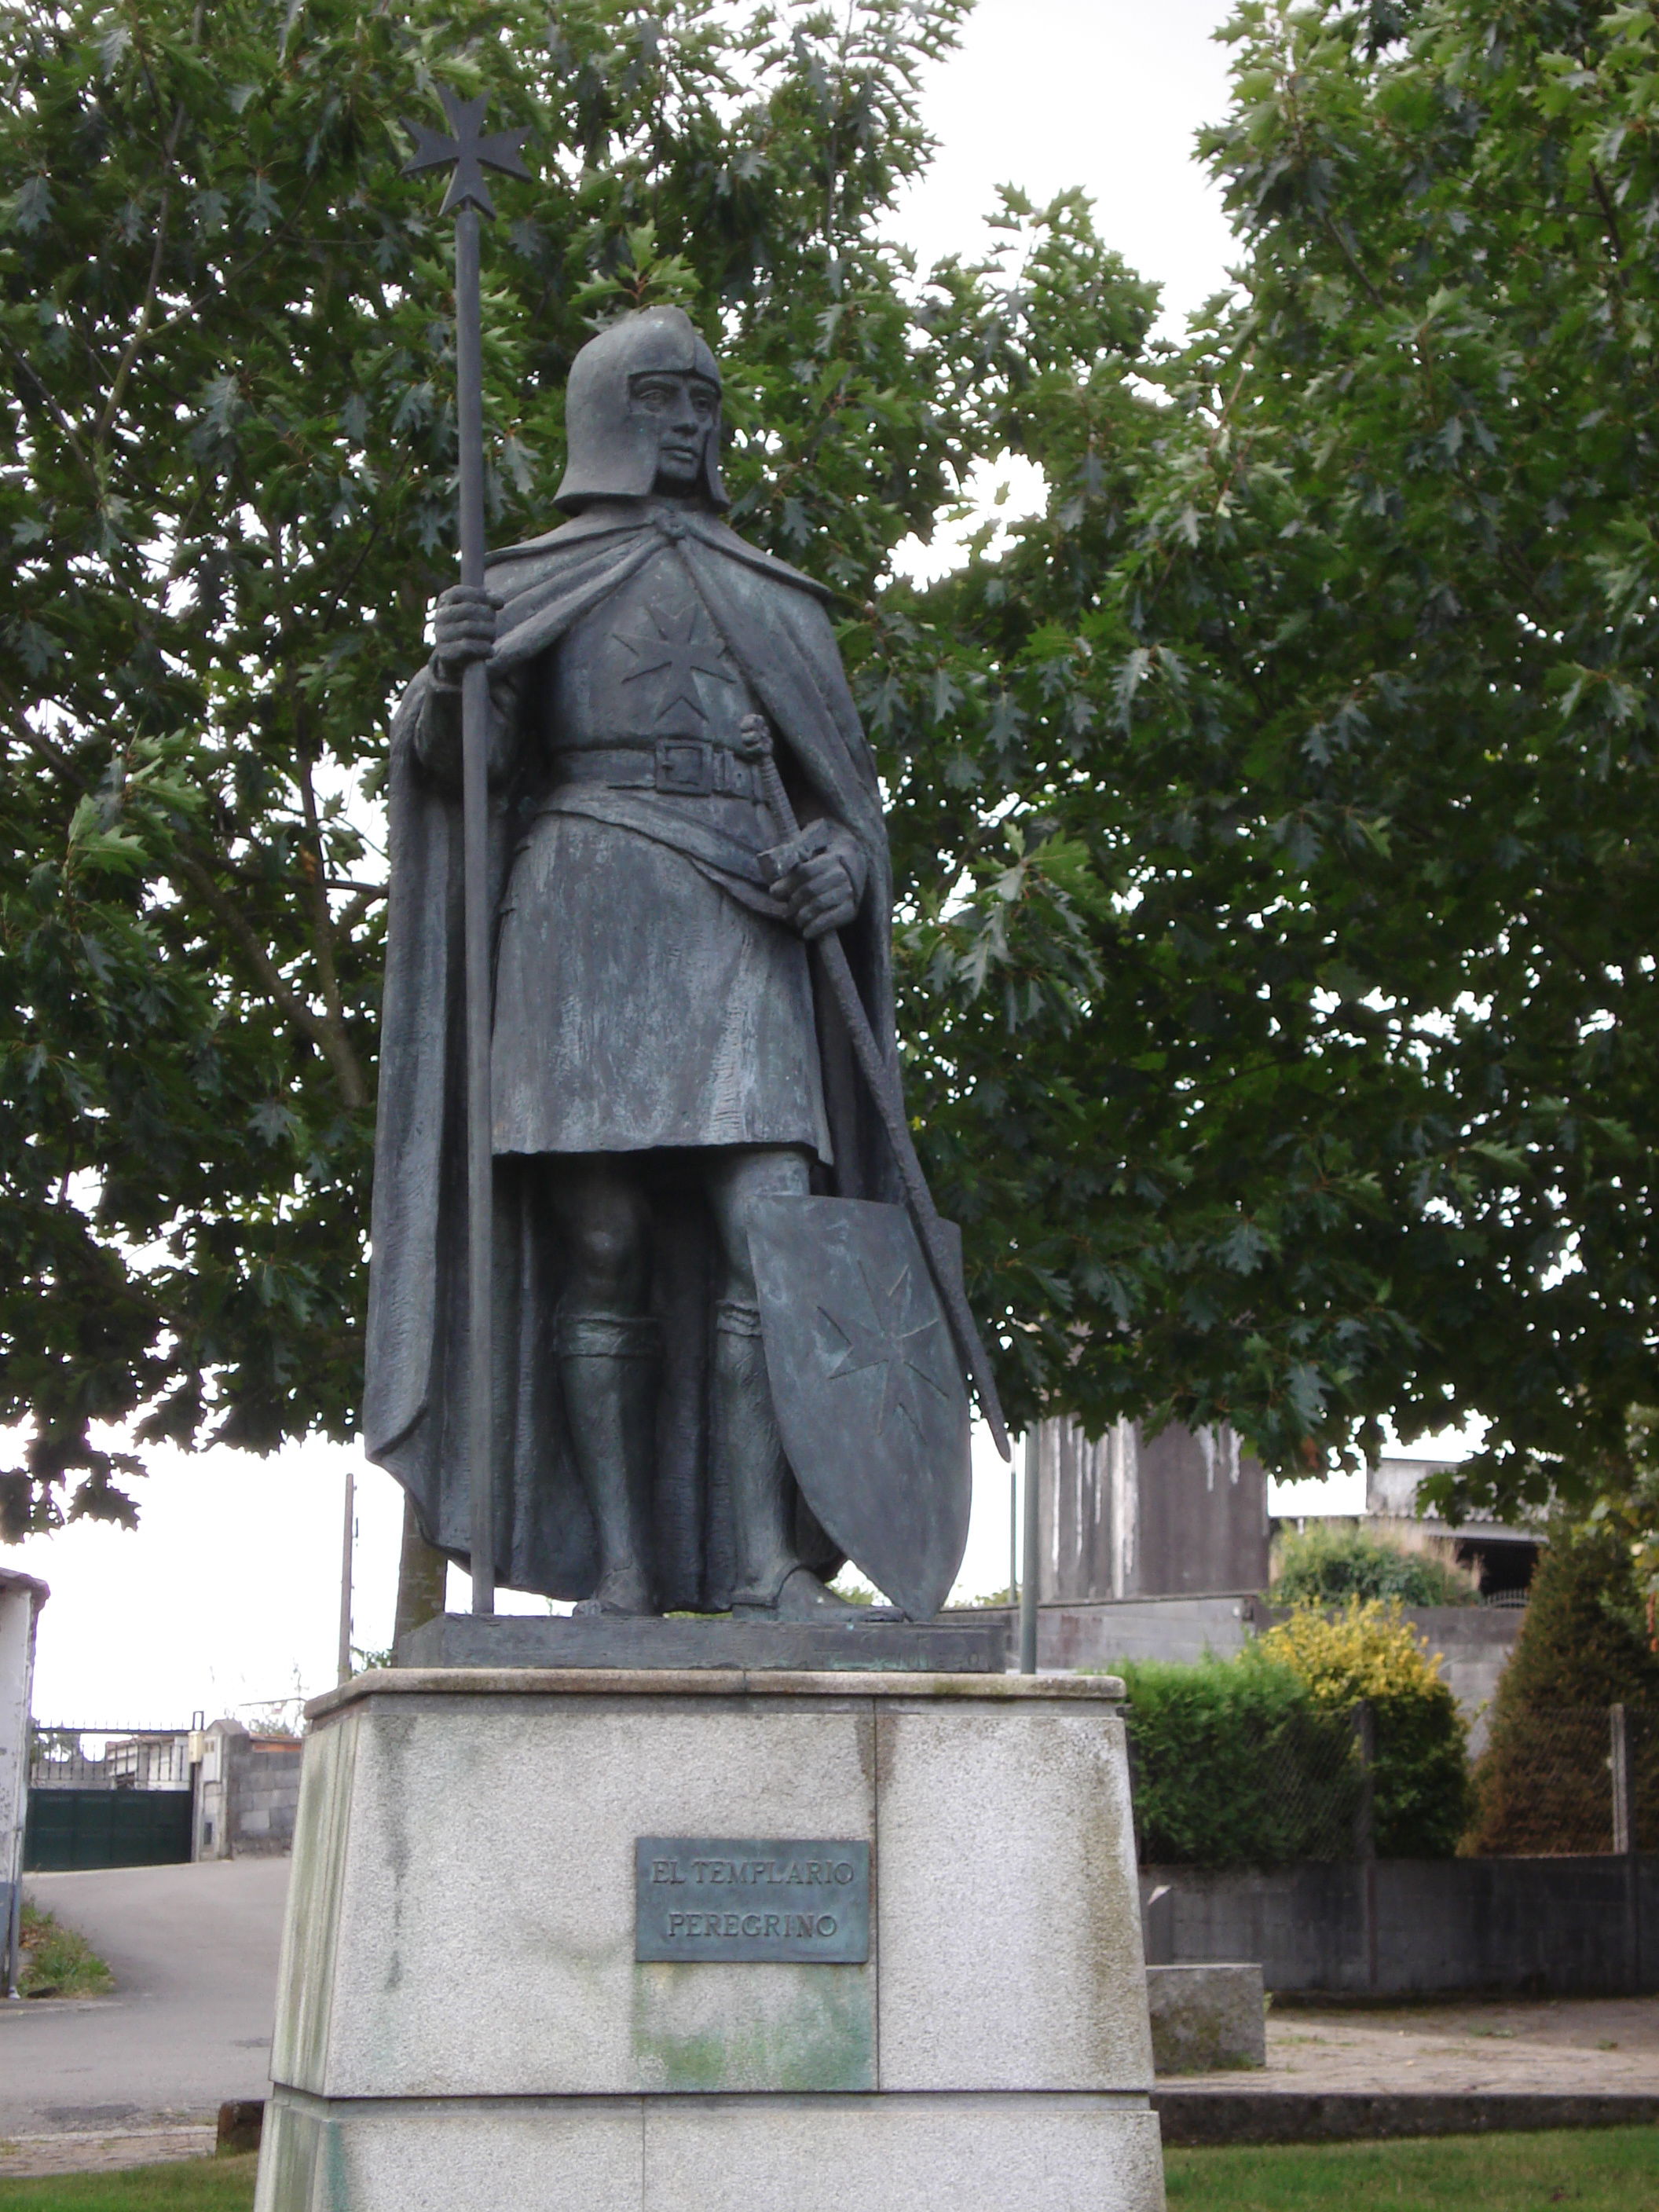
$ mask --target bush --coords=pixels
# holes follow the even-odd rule
[[[1280,1602],[1340,1605],[1352,1599],[1397,1600],[1407,1606],[1469,1605],[1478,1601],[1473,1576],[1458,1569],[1443,1550],[1385,1540],[1357,1527],[1315,1525],[1303,1532],[1285,1534],[1279,1546],[1279,1565],[1273,1593]]]
[[[1303,1858],[1333,1860],[1352,1854],[1362,1786],[1354,1715],[1360,1701],[1369,1701],[1375,1718],[1374,1838],[1381,1856],[1451,1856],[1468,1814],[1465,1724],[1432,1655],[1395,1606],[1355,1601],[1337,1618],[1309,1606],[1231,1660],[1125,1663],[1141,1856],[1150,1863],[1269,1867]]]
[[[1608,1709],[1613,1704],[1659,1707],[1659,1662],[1643,1634],[1643,1605],[1628,1547],[1611,1531],[1557,1528],[1539,1562],[1520,1638],[1498,1686],[1488,1743],[1474,1769],[1474,1814],[1462,1847],[1469,1855],[1544,1855],[1607,1851],[1612,1845]],[[1659,1823],[1659,1781],[1650,1753],[1639,1771],[1638,1819]]]
[[[1375,1724],[1374,1833],[1376,1854],[1389,1857],[1443,1857],[1454,1855],[1468,1817],[1467,1728],[1436,1656],[1402,1615],[1400,1603],[1355,1598],[1336,1616],[1306,1604],[1259,1640],[1261,1657],[1283,1664],[1300,1680],[1322,1711],[1351,1715],[1362,1700],[1370,1704]]]
[[[1129,1724],[1140,1856],[1149,1863],[1267,1867],[1306,1858],[1334,1859],[1350,1856],[1361,1784],[1351,1722],[1322,1711],[1291,1668],[1261,1659],[1254,1647],[1233,1659],[1206,1658],[1196,1663],[1126,1662],[1121,1668],[1130,1692]]]

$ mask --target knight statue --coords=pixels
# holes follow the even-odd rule
[[[837,931],[879,1050],[896,1079],[890,951],[890,872],[880,794],[817,584],[731,530],[720,467],[720,374],[712,352],[676,307],[627,315],[581,349],[569,374],[561,526],[490,558],[487,590],[449,589],[436,605],[434,651],[394,717],[390,776],[391,897],[374,1192],[365,1426],[369,1453],[408,1489],[428,1540],[465,1564],[468,1552],[461,964],[460,677],[469,661],[487,661],[491,705],[495,1571],[501,1583],[611,1613],[738,1610],[797,1621],[835,1616],[842,1603],[826,1586],[843,1558],[790,1471],[769,1374],[750,1232],[769,1204],[805,1197],[893,1202],[894,1165],[811,945]],[[799,830],[781,866],[753,734],[763,726]]]

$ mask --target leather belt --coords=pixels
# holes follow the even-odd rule
[[[762,793],[757,770],[727,747],[699,738],[664,738],[562,751],[555,757],[556,780],[559,784],[596,785],[619,790],[652,790],[665,795],[702,797],[725,796],[758,801]]]

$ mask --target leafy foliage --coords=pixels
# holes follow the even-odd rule
[[[1465,1727],[1436,1663],[1395,1609],[1356,1601],[1334,1619],[1309,1606],[1229,1660],[1126,1663],[1141,1856],[1151,1863],[1270,1866],[1300,1858],[1340,1859],[1352,1855],[1362,1784],[1353,1711],[1363,1698],[1374,1711],[1373,1834],[1381,1856],[1450,1856],[1466,1819]]]
[[[1228,1660],[1208,1657],[1195,1664],[1133,1661],[1119,1666],[1129,1690],[1129,1723],[1139,1847],[1143,1863],[1273,1867],[1303,1859],[1336,1860],[1351,1855],[1361,1785],[1352,1724],[1346,1717],[1324,1713],[1293,1671],[1248,1653]]]
[[[1556,1528],[1538,1559],[1520,1637],[1499,1682],[1493,1709],[1493,1740],[1510,1716],[1537,1706],[1607,1706],[1618,1701],[1659,1703],[1659,1657],[1647,1645],[1644,1623],[1626,1550],[1609,1532]]]
[[[1350,1713],[1362,1699],[1371,1707],[1374,1726],[1374,1842],[1378,1856],[1394,1857],[1451,1856],[1466,1820],[1468,1802],[1467,1727],[1435,1656],[1402,1616],[1400,1603],[1352,1598],[1339,1613],[1304,1603],[1260,1639],[1261,1657],[1286,1666],[1322,1709]]]
[[[736,430],[727,463],[743,526],[780,550],[817,562],[856,603],[894,542],[927,523],[946,486],[947,434],[876,218],[921,157],[912,89],[967,0],[865,0],[838,23],[799,8],[735,16],[693,0],[364,9],[351,1],[26,4],[0,21],[0,346],[8,367],[0,533],[9,585],[0,626],[0,963],[1,1418],[33,1420],[27,1466],[0,1479],[0,1517],[11,1534],[58,1516],[58,1486],[75,1476],[70,1511],[130,1518],[139,1454],[106,1454],[88,1425],[136,1419],[137,1443],[213,1433],[260,1449],[312,1427],[349,1435],[356,1421],[384,877],[375,838],[389,706],[421,655],[424,609],[450,573],[454,448],[447,240],[428,184],[403,180],[396,118],[431,106],[432,66],[533,130],[543,179],[503,189],[487,276],[485,361],[494,529],[507,539],[544,526],[560,459],[562,374],[596,316],[645,300],[680,296],[726,336]]]
[[[1021,439],[1048,468],[1055,496],[1008,559],[979,562],[928,598],[935,635],[970,641],[975,758],[995,792],[966,905],[925,910],[933,962],[963,976],[1011,931],[1050,839],[1063,864],[1001,999],[944,994],[933,1048],[959,1074],[931,1125],[974,1168],[1018,1267],[1042,1385],[1098,1425],[1127,1410],[1238,1423],[1272,1466],[1377,1443],[1384,1412],[1407,1437],[1479,1413],[1492,1425],[1485,1458],[1437,1486],[1452,1510],[1595,1493],[1589,1460],[1623,1453],[1627,1407],[1653,1396],[1656,1086],[1655,444],[1650,432],[1658,28],[1648,10],[1571,1],[1423,0],[1390,9],[1248,0],[1227,31],[1237,51],[1234,110],[1206,143],[1243,243],[1242,291],[1215,306],[1182,357],[1151,366],[1170,410],[1136,430],[1134,388],[1110,373],[1033,379]],[[959,738],[939,734],[927,781],[947,788]]]
[[[146,1442],[211,1431],[253,1447],[356,1420],[383,886],[376,814],[387,713],[452,562],[447,243],[428,185],[401,180],[396,118],[429,107],[434,64],[532,132],[538,183],[501,185],[486,269],[487,422],[495,537],[544,527],[560,460],[562,376],[594,320],[635,301],[679,298],[722,343],[738,526],[825,578],[891,799],[908,1073],[939,1200],[962,1224],[1009,1412],[1231,1422],[1278,1468],[1484,1416],[1489,1450],[1435,1491],[1446,1510],[1611,1500],[1627,1543],[1659,1526],[1631,1408],[1654,1404],[1658,1036],[1653,408],[1659,26],[1607,0],[1415,0],[1390,8],[1249,0],[1235,19],[1236,100],[1206,147],[1240,234],[1241,282],[1176,352],[1148,346],[1154,295],[1101,240],[1084,199],[1003,198],[991,257],[913,278],[880,228],[925,154],[914,90],[967,0],[860,0],[845,14],[674,0],[421,0],[398,10],[273,0],[25,0],[0,20],[0,329],[9,438],[1,476],[0,786],[0,1419],[33,1421],[27,1463],[0,1483],[12,1531],[70,1510],[125,1515]],[[952,507],[970,465],[1009,451],[1042,465],[1047,512],[929,591],[895,580],[893,550]],[[134,1453],[106,1453],[97,1423],[128,1424]]]
[[[1469,1605],[1477,1601],[1470,1578],[1434,1552],[1406,1548],[1360,1528],[1314,1523],[1303,1531],[1289,1533],[1279,1540],[1279,1568],[1273,1584],[1273,1595],[1283,1605],[1308,1601],[1323,1605],[1341,1605],[1352,1599],[1395,1600],[1407,1606]]]

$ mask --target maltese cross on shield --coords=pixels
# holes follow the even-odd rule
[[[783,1446],[807,1504],[827,1533],[864,1574],[912,1620],[932,1619],[947,1597],[965,1549],[970,1497],[969,1397],[953,1340],[914,1228],[902,1208],[859,1200],[807,1197],[770,1200],[757,1208],[750,1237],[768,1370]]]
[[[914,1266],[908,1259],[890,1282],[861,1259],[857,1268],[863,1296],[836,1312],[819,1300],[818,1318],[844,1348],[827,1379],[835,1382],[881,1370],[882,1389],[876,1429],[884,1434],[893,1417],[904,1417],[919,1441],[925,1441],[927,1401],[917,1394],[927,1391],[936,1400],[949,1400],[949,1382],[939,1379],[939,1340],[945,1332],[931,1282],[919,1291]]]

